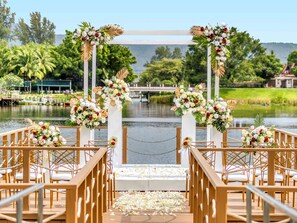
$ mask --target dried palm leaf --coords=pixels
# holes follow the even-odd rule
[[[127,76],[129,73],[129,72],[126,68],[122,68],[116,75],[117,78],[121,80],[124,80]]]
[[[71,107],[77,104],[78,104],[79,100],[78,98],[71,98],[70,101],[70,105]]]
[[[204,35],[203,29],[202,28],[204,27],[198,26],[192,26],[190,30],[190,33],[194,36],[199,36]]]
[[[214,68],[213,67],[215,75],[219,77],[220,78],[224,75],[225,71],[225,69],[223,65],[218,65],[216,64]]]
[[[235,106],[236,108],[237,102],[236,100],[227,100],[226,103],[227,103],[229,108],[232,110],[234,110]]]
[[[108,116],[108,112],[105,110],[101,110],[101,116],[105,118]]]
[[[114,100],[111,100],[110,103],[111,106],[115,106],[116,104]]]
[[[94,88],[93,91],[95,93],[101,92],[103,88],[100,86],[98,86]]]
[[[170,110],[175,112],[178,108],[175,106],[173,106],[173,108],[172,106]]]
[[[88,41],[84,41],[84,43],[81,48],[82,53],[81,54],[81,59],[84,61],[88,61],[90,60],[92,56],[92,52],[93,48],[89,42]]]
[[[177,88],[176,87],[175,92],[176,97],[180,97],[180,90],[181,89]]]

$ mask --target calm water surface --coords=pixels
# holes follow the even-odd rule
[[[168,164],[175,163],[175,149],[176,145],[175,136],[176,135],[175,128],[181,125],[181,118],[175,116],[174,112],[171,111],[169,105],[148,104],[137,101],[123,108],[123,117],[124,125],[128,126],[128,163],[164,163]],[[29,105],[21,105],[23,106],[4,107],[0,107],[0,133],[27,126],[25,119],[29,118],[36,122],[41,121],[46,121],[56,125],[62,125],[69,116],[70,107],[65,107]],[[233,113],[235,125],[248,126],[252,124],[257,113],[263,114],[264,120],[267,126],[271,125],[297,133],[297,107],[287,106],[263,106],[237,105]],[[97,130],[95,134],[95,138],[107,138],[107,130]],[[206,132],[197,132],[197,139],[202,140],[206,137]],[[69,137],[73,132],[63,132],[64,137]]]

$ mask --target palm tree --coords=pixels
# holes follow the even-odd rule
[[[47,72],[51,72],[55,66],[52,62],[53,59],[51,58],[49,50],[45,45],[39,45],[31,43],[23,46],[12,48],[13,51],[11,55],[9,66],[10,71],[19,75],[20,76],[28,77],[30,79],[34,77],[39,79],[43,79]]]

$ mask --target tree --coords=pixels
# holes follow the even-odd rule
[[[81,44],[79,43],[74,44],[72,41],[72,37],[73,33],[69,31],[66,31],[66,36],[63,41],[56,49],[52,51],[52,55],[56,66],[55,70],[51,73],[51,77],[58,79],[72,79],[75,88],[82,88],[83,66],[83,62],[81,59]],[[131,82],[136,78],[131,67],[131,64],[136,63],[136,59],[128,48],[120,45],[110,44],[112,45],[107,45],[102,49],[97,48],[97,65],[96,63],[97,71],[96,70],[97,78],[97,85],[102,79],[109,78],[115,75],[121,68],[126,67],[130,73],[126,79],[127,82]],[[91,66],[89,66],[89,77],[91,77]]]
[[[236,29],[232,27],[234,35],[229,48],[231,56],[227,59],[225,67],[226,73],[221,79],[222,83],[232,83],[246,81],[263,81],[263,79],[268,80],[279,71],[280,62],[275,56],[274,54],[266,55],[265,50],[258,39],[253,38],[246,32],[240,32]],[[206,81],[206,49],[200,47],[196,45],[189,46],[189,49],[186,53],[184,67],[185,79],[189,81],[190,83],[195,84]]]
[[[13,13],[10,11],[10,7],[8,7],[6,6],[7,2],[7,0],[0,0],[0,39],[9,40],[12,38],[11,31],[12,24],[14,24],[15,18],[15,13]]]
[[[283,66],[282,65],[280,61],[280,59],[276,58],[274,53],[273,51],[269,54],[265,54],[255,57],[257,58],[252,59],[252,62],[254,66],[255,75],[262,78],[267,82],[276,75],[280,73]]]
[[[22,87],[24,82],[23,81],[20,77],[17,76],[12,74],[8,74],[10,75],[5,75],[4,77],[0,78],[0,85],[1,89],[6,90],[11,90],[15,88],[16,87]]]
[[[42,18],[40,13],[38,12],[32,12],[34,13],[30,13],[30,25],[26,24],[26,23],[22,17],[16,25],[14,33],[22,43],[22,44],[26,44],[30,42],[39,43],[39,44],[44,43],[54,44],[55,38],[55,25],[45,17]]]
[[[182,79],[182,70],[183,64],[181,59],[171,59],[163,58],[162,60],[149,64],[146,69],[142,74],[139,81],[141,84],[145,84],[149,83],[154,84],[162,84],[160,83],[167,84],[175,84],[179,83]]]
[[[8,68],[7,66],[8,62],[7,58],[8,60],[10,53],[10,49],[8,47],[8,43],[6,41],[2,40],[0,40],[0,77],[1,77],[7,74],[8,72]]]
[[[287,61],[288,65],[292,65],[294,62],[297,66],[297,50],[293,51],[288,55],[288,57]]]
[[[48,72],[52,72],[55,66],[47,45],[37,45],[32,43],[23,46],[17,47],[12,48],[12,52],[9,61],[10,61],[8,65],[11,72],[20,76],[27,77],[30,79],[34,78],[43,79]]]

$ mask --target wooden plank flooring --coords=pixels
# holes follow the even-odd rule
[[[124,216],[120,211],[111,208],[109,211],[104,214],[104,223],[163,223],[167,222],[174,223],[193,223],[193,215],[189,211],[189,206],[186,206],[185,211],[176,213],[176,216],[163,216],[159,215],[153,216],[149,215],[133,216]],[[246,205],[245,201],[242,200],[242,193],[228,193],[228,213],[234,213],[240,215],[245,215]],[[54,193],[54,207],[52,208],[49,207],[49,193],[44,200],[44,214],[47,216],[65,210],[65,194],[60,193],[58,202],[56,199],[56,193]],[[30,197],[31,202],[30,205],[30,212],[24,212],[24,215],[28,215],[31,220],[35,215],[36,217],[37,210],[35,207],[35,196],[32,194]],[[261,220],[263,215],[262,212],[262,205],[258,206],[258,200],[256,197],[253,203],[253,215],[257,215],[257,220]],[[9,206],[0,210],[0,213],[15,213],[15,209],[11,206]],[[61,216],[57,222],[64,222],[65,216]],[[231,220],[234,222],[239,222],[232,217],[228,216],[228,221]],[[276,212],[274,215],[279,219],[280,213]],[[290,193],[290,204],[292,204],[292,193]],[[276,194],[276,198],[280,200],[280,194]],[[2,198],[4,198],[6,194],[2,193]],[[8,222],[0,219],[0,223],[4,222]],[[115,195],[118,196],[118,194]]]

